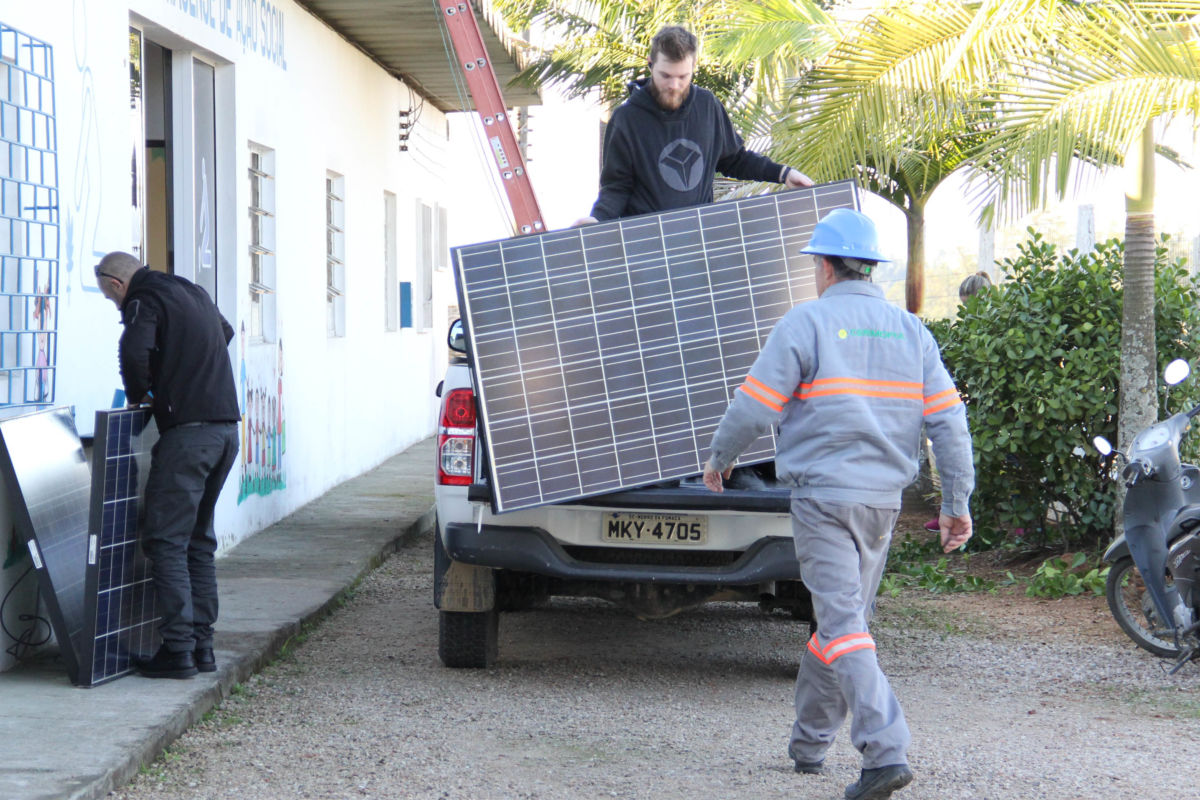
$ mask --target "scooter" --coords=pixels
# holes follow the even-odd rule
[[[1120,476],[1125,484],[1124,531],[1106,550],[1103,559],[1111,564],[1106,586],[1107,602],[1119,626],[1140,647],[1160,657],[1175,659],[1172,674],[1200,654],[1200,521],[1200,467],[1181,463],[1178,446],[1193,417],[1200,413],[1200,403],[1189,410],[1175,414],[1140,431],[1134,439],[1127,454],[1117,451],[1103,436],[1094,437],[1093,444],[1104,457],[1115,452],[1126,460]],[[1187,361],[1175,360],[1164,370],[1164,380],[1169,387],[1185,380],[1190,371]]]

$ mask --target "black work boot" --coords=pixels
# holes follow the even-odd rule
[[[804,762],[799,760],[795,760],[795,772],[803,774],[818,775],[823,774],[824,768],[824,761],[810,762]]]
[[[862,769],[859,780],[845,789],[844,796],[847,800],[887,800],[893,792],[909,784],[913,778],[912,770],[905,764],[896,764],[870,769]]]
[[[164,643],[152,658],[133,657],[133,663],[135,667],[142,676],[150,678],[170,678],[181,679],[193,677],[198,672],[192,650],[171,653]]]
[[[217,668],[214,653],[212,647],[197,647],[194,651],[194,659],[195,665],[199,672],[209,673],[215,672]]]

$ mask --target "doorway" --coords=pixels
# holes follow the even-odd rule
[[[144,29],[130,25],[130,71],[132,154],[132,252],[153,269],[186,277],[203,287],[216,302],[218,298],[217,177],[217,68],[187,51],[162,43]]]
[[[132,195],[133,211],[132,252],[154,270],[174,273],[174,256],[172,200],[172,162],[173,156],[171,118],[171,51],[143,37],[140,30],[130,27],[130,69],[132,157]]]

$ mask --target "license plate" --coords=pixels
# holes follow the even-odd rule
[[[603,517],[601,535],[604,542],[640,545],[704,545],[707,541],[707,518],[700,516],[618,512],[608,512]]]

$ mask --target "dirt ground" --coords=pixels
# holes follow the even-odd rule
[[[1025,594],[1026,583],[1006,585],[1010,571],[1015,578],[1029,580],[1044,560],[1064,554],[1047,550],[1016,553],[997,550],[972,554],[969,559],[958,559],[951,562],[956,574],[969,575],[992,581],[996,586],[994,592],[962,592],[950,594],[936,594],[918,591],[906,592],[904,602],[936,608],[949,606],[972,615],[985,615],[992,623],[997,633],[1028,635],[1043,635],[1069,629],[1079,640],[1100,642],[1121,646],[1129,641],[1113,620],[1104,597],[1090,593],[1053,599],[1030,597]],[[936,535],[923,527],[932,516],[923,511],[902,513],[897,523],[894,541],[899,542],[906,534],[919,541],[932,540]],[[999,599],[1003,599],[1004,614],[996,614]]]
[[[248,682],[128,786],[112,794],[120,800],[279,800],[283,798],[407,798],[439,800],[598,798],[835,800],[857,775],[860,759],[845,728],[828,754],[826,776],[797,776],[786,755],[793,685],[808,626],[783,613],[764,614],[752,604],[715,603],[663,620],[641,621],[600,600],[555,599],[537,610],[502,615],[499,662],[489,670],[447,670],[437,660],[437,615],[430,602],[432,540],[413,541],[367,578],[350,599],[284,657]],[[909,758],[918,779],[895,800],[1062,798],[1066,800],[1121,800],[1195,795],[1195,780],[1184,766],[1200,761],[1199,667],[1166,676],[1159,660],[1131,645],[1108,615],[1103,597],[1088,595],[1052,600],[1027,597],[1017,584],[986,592],[935,594],[914,587],[880,598],[874,628],[881,664],[903,706],[914,736]],[[969,569],[1002,577],[1014,565],[972,557]]]

